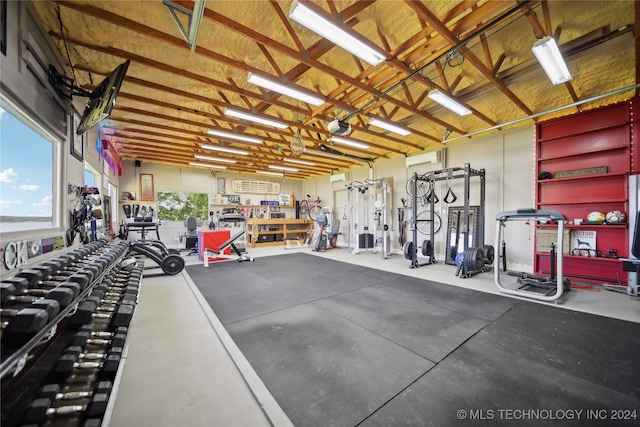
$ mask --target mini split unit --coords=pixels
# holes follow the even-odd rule
[[[349,174],[347,173],[338,173],[340,174],[336,174],[330,175],[330,182],[335,182],[344,181],[348,180],[349,176]]]
[[[440,151],[431,151],[433,152],[428,152],[408,157],[405,158],[406,162],[406,167],[414,166],[416,165],[428,163],[436,163],[440,161]]]
[[[337,119],[328,123],[328,129],[332,134],[339,135],[348,135],[351,131],[351,127],[349,123],[345,121],[342,121]]]

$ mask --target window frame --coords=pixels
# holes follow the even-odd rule
[[[6,242],[18,239],[23,240],[33,237],[56,233],[63,231],[63,204],[60,196],[62,191],[60,189],[63,182],[62,176],[63,172],[62,162],[63,156],[62,150],[64,142],[46,130],[44,126],[35,118],[30,116],[26,111],[18,106],[2,93],[0,93],[0,107],[7,113],[11,115],[51,144],[52,169],[51,184],[52,206],[52,226],[35,229],[26,229],[14,231],[4,232],[0,229],[0,240]],[[69,117],[67,115],[67,126],[71,125]]]

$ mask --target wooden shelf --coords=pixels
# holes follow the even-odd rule
[[[584,170],[593,168],[606,167],[606,173],[541,180],[536,180],[536,209],[558,210],[566,220],[585,219],[589,213],[595,211],[606,213],[613,210],[629,211],[629,193],[627,176],[632,170],[631,155],[631,104],[627,101],[568,116],[536,123],[536,170],[538,174],[544,171],[553,174],[558,172]],[[623,271],[620,259],[571,255],[571,240],[563,255],[564,273],[579,280],[596,283],[617,283],[618,279],[625,281],[627,273]],[[618,256],[625,257],[629,252],[628,224],[614,225],[584,222],[579,225],[564,225],[572,241],[581,231],[596,235],[594,250],[601,254],[607,254],[609,250],[616,249]],[[537,251],[534,255],[534,272],[541,274],[550,270],[550,253]],[[543,231],[557,227],[552,224],[536,224],[536,242],[543,242]]]
[[[575,255],[568,255],[566,254],[562,257],[565,259],[569,259],[583,261],[588,262],[608,262],[621,263],[621,258],[612,258],[596,256],[596,257],[591,256],[591,257]],[[549,256],[549,253],[540,252],[536,252],[536,256]]]
[[[537,180],[537,184],[551,184],[560,182],[580,180],[608,177],[622,176],[622,177],[626,176],[626,173],[608,173],[606,174],[599,174],[583,176],[572,177],[562,178],[553,178],[545,180]]]
[[[271,219],[247,218],[247,230],[249,245],[250,247],[262,246],[284,245],[287,239],[302,239],[306,237],[314,223],[311,219]]]
[[[588,223],[583,223],[579,225],[573,224],[566,224],[563,229],[605,229],[603,228],[610,229],[627,229],[627,224],[610,224]],[[558,227],[553,224],[538,224],[536,228],[554,229]]]

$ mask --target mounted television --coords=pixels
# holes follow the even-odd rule
[[[113,109],[119,92],[131,60],[127,60],[115,69],[91,92],[89,104],[83,114],[82,118],[76,131],[77,135],[81,135],[98,124],[100,122],[110,116]]]

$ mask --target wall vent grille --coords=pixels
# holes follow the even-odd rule
[[[233,192],[238,193],[261,194],[280,194],[280,185],[281,184],[267,181],[241,180],[232,180],[232,188]]]

